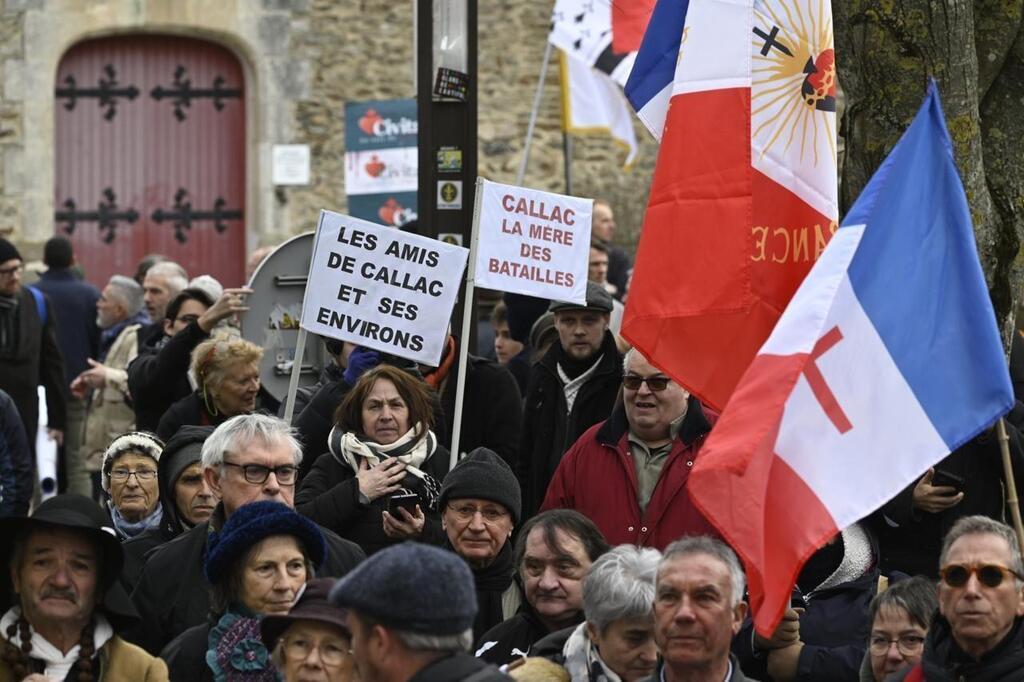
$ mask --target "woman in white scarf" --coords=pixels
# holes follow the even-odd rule
[[[328,451],[318,458],[309,473],[301,482],[295,498],[296,510],[319,524],[358,544],[369,554],[391,544],[408,539],[441,544],[444,538],[436,505],[441,482],[448,470],[449,452],[439,444],[432,430],[433,418],[429,389],[423,381],[401,369],[382,364],[365,373],[346,395],[335,415],[335,425],[329,436]]]
[[[657,662],[657,651],[654,639],[653,609],[656,573],[661,554],[656,550],[621,544],[604,554],[593,563],[583,583],[583,606],[586,620],[569,635],[562,649],[563,665],[570,674],[572,682],[634,682],[648,678],[654,673]]]

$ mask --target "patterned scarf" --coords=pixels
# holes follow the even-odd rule
[[[216,682],[277,682],[283,679],[274,668],[268,651],[262,641],[260,629],[260,617],[237,612],[227,611],[209,632],[206,662],[212,672]]]
[[[437,502],[440,491],[440,483],[432,476],[420,470],[423,464],[433,456],[437,449],[437,440],[434,433],[427,429],[423,435],[417,435],[423,430],[421,424],[416,424],[393,444],[381,445],[360,440],[354,433],[342,431],[338,426],[333,427],[329,436],[329,450],[338,462],[351,468],[353,472],[358,472],[360,459],[365,459],[371,469],[389,458],[397,458],[407,464],[406,472],[421,480],[426,493],[425,506],[433,511],[437,511]]]
[[[563,666],[570,674],[572,682],[621,682],[621,678],[607,667],[601,659],[596,647],[587,635],[586,628],[586,621],[575,629],[566,642],[563,648],[564,661]]]

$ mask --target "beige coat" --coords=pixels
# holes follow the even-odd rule
[[[169,678],[167,667],[163,660],[152,656],[142,649],[121,639],[116,635],[100,649],[100,675],[96,678],[96,682],[168,682]],[[0,682],[17,682],[10,667],[0,657]],[[11,646],[4,640],[0,640],[0,646],[6,648]]]
[[[104,363],[107,368],[105,387],[94,391],[86,418],[82,443],[82,455],[88,471],[100,471],[105,450],[115,437],[135,427],[134,411],[128,403],[127,367],[138,354],[138,330],[141,325],[129,325],[123,329],[111,346]]]

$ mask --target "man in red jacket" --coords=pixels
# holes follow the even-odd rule
[[[592,427],[579,438],[562,459],[549,486],[541,509],[571,508],[591,518],[612,545],[627,543],[663,549],[679,536],[701,534],[717,536],[716,531],[690,501],[686,484],[700,447],[717,418],[716,414],[703,408],[697,399],[655,367],[635,348],[625,355],[621,405],[616,405],[609,419]]]

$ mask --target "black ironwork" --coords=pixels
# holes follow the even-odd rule
[[[116,75],[116,71],[112,64],[108,64],[102,69],[106,77],[101,76],[96,87],[78,87],[76,79],[70,74],[63,79],[65,86],[57,86],[56,91],[56,97],[65,99],[64,108],[69,111],[73,110],[79,98],[97,98],[99,107],[105,108],[104,119],[108,121],[112,120],[116,114],[117,108],[117,100],[122,97],[132,101],[139,95],[139,90],[134,86],[127,86],[119,87]]]
[[[109,187],[103,190],[102,195],[106,201],[102,200],[98,203],[96,210],[90,210],[78,211],[76,203],[73,199],[69,198],[63,202],[64,210],[55,211],[55,221],[65,223],[63,230],[69,234],[73,234],[78,222],[98,222],[100,231],[104,233],[102,239],[104,243],[111,243],[114,239],[117,226],[120,221],[130,224],[135,223],[140,215],[132,208],[118,209],[115,192]]]
[[[187,240],[186,231],[191,230],[193,222],[202,221],[214,221],[214,227],[218,233],[222,233],[228,228],[224,221],[242,219],[244,212],[240,209],[228,209],[226,201],[220,197],[215,200],[212,210],[194,210],[186,189],[180,187],[174,197],[173,211],[166,211],[160,208],[156,209],[152,214],[152,218],[157,224],[167,221],[174,221],[175,239],[184,244]]]
[[[191,80],[187,75],[187,69],[179,64],[174,73],[173,88],[165,88],[159,85],[151,90],[151,96],[158,101],[165,98],[173,98],[174,108],[174,115],[179,122],[183,122],[187,116],[184,109],[190,108],[192,99],[212,98],[214,107],[219,111],[225,106],[225,99],[240,99],[242,95],[242,88],[227,88],[225,79],[219,75],[214,78],[211,88],[193,88]]]

